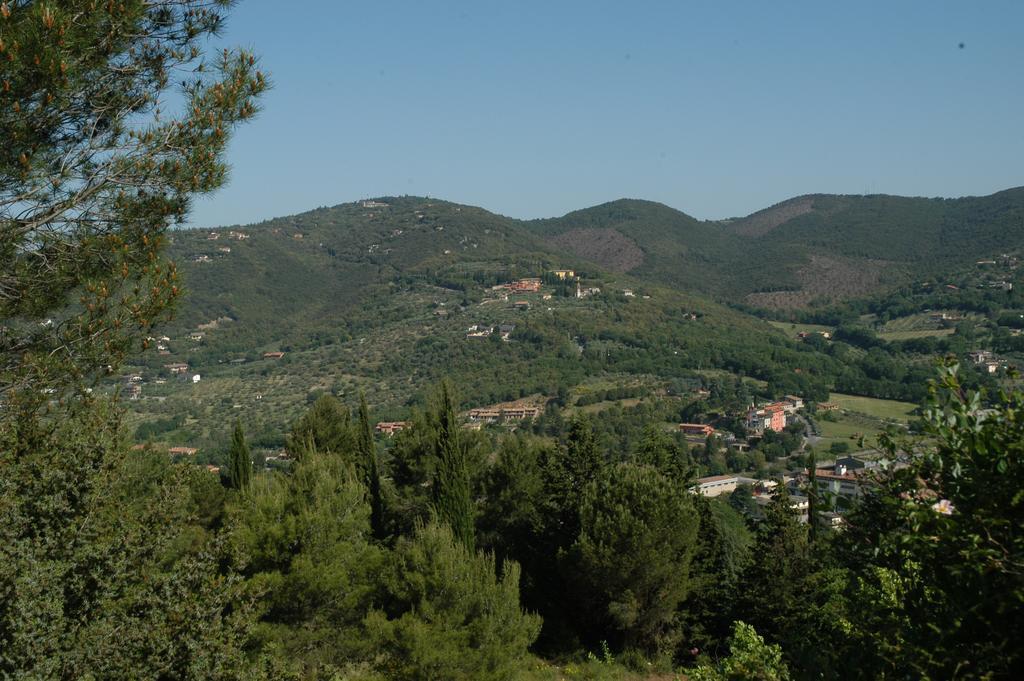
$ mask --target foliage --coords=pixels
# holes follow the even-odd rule
[[[384,513],[378,456],[369,417],[369,411],[364,394],[360,394],[358,433],[358,449],[362,466],[364,483],[368,491],[371,510],[371,526],[375,537],[379,539],[384,538]]]
[[[519,569],[516,563],[506,560],[498,577],[493,555],[472,552],[445,524],[432,524],[417,528],[414,539],[401,539],[385,577],[387,604],[385,610],[371,613],[366,623],[370,637],[383,652],[381,667],[389,679],[408,679],[497,680],[510,678],[524,664],[527,648],[536,637],[540,627],[539,617],[523,613],[519,604]]]
[[[787,667],[782,659],[782,652],[779,646],[766,644],[764,639],[749,625],[737,620],[734,625],[730,646],[730,655],[713,665],[704,664],[688,671],[688,678],[692,681],[787,681],[791,678]]]
[[[261,596],[262,614],[259,635],[262,646],[302,661],[303,665],[314,669],[326,664],[340,666],[362,659],[366,654],[362,635],[355,635],[379,590],[377,574],[384,560],[380,550],[370,543],[370,509],[365,499],[365,490],[352,468],[334,453],[308,452],[289,475],[273,474],[259,476],[253,481],[249,493],[238,498],[232,512],[239,527],[235,539],[238,550],[248,555],[246,589]]]
[[[1024,393],[995,394],[989,407],[985,393],[964,390],[958,382],[956,365],[946,367],[941,382],[933,385],[931,406],[925,411],[923,440],[901,444],[889,440],[890,456],[902,450],[917,452],[907,467],[890,471],[879,479],[877,489],[849,515],[849,529],[842,534],[836,550],[842,565],[850,572],[850,619],[862,659],[857,660],[861,676],[903,676],[977,678],[1012,676],[1024,668],[1021,656],[1024,544],[1019,531],[1022,516]]]
[[[587,589],[585,601],[598,621],[606,622],[606,629],[620,633],[625,648],[638,648],[650,653],[671,651],[678,635],[674,622],[676,609],[692,588],[690,565],[695,551],[698,518],[686,489],[650,466],[621,464],[607,470],[584,489],[580,507],[580,532],[571,553],[580,583]]]
[[[197,524],[192,492],[198,476],[210,476],[204,469],[169,464],[163,457],[145,452],[128,452],[120,437],[116,412],[104,404],[77,404],[57,423],[6,424],[0,431],[0,563],[6,567],[0,575],[0,676],[15,678],[154,678],[166,675],[184,679],[239,679],[248,667],[240,651],[247,643],[253,622],[252,600],[237,596],[239,578],[222,540]]]
[[[472,554],[475,546],[475,523],[466,450],[460,438],[461,426],[456,415],[450,386],[445,381],[441,386],[436,407],[436,439],[435,443],[436,471],[433,483],[433,510],[439,520],[449,525],[454,535]]]
[[[331,395],[321,395],[307,412],[293,425],[287,441],[288,450],[299,459],[309,451],[329,452],[344,457],[350,457],[355,451],[355,434],[352,427],[350,411]]]
[[[250,53],[226,51],[209,60],[204,55],[205,40],[223,26],[226,3],[168,0],[157,3],[139,1],[102,4],[78,0],[56,4],[22,1],[5,3],[0,22],[0,81],[0,133],[6,141],[0,159],[0,314],[0,391],[12,405],[38,409],[42,390],[61,392],[92,382],[107,365],[117,365],[180,293],[175,266],[160,257],[167,226],[184,221],[191,195],[213,191],[223,183],[227,172],[223,156],[232,128],[256,113],[256,100],[267,84]],[[172,92],[182,99],[181,115],[170,115],[162,101]]]
[[[247,490],[251,482],[253,473],[253,465],[251,453],[245,439],[244,432],[240,423],[236,422],[229,453],[229,480],[233,488],[242,491]]]

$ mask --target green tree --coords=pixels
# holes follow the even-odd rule
[[[1024,535],[1020,532],[1024,510],[1024,392],[991,394],[962,389],[955,364],[948,367],[930,389],[931,397],[921,422],[922,434],[908,441],[885,440],[891,456],[903,452],[917,453],[906,467],[891,469],[878,478],[874,490],[850,513],[847,528],[836,538],[838,562],[849,571],[850,647],[846,652],[854,658],[859,677],[980,678],[1013,678],[1024,669]]]
[[[240,423],[236,421],[229,453],[229,478],[232,487],[240,491],[248,489],[252,478],[253,466],[251,452],[246,442],[244,432]]]
[[[249,494],[239,497],[230,512],[237,529],[233,539],[238,550],[248,557],[245,588],[260,598],[262,614],[257,640],[264,650],[297,660],[305,670],[323,670],[329,666],[340,668],[361,661],[366,655],[362,621],[379,595],[379,574],[385,558],[380,549],[368,541],[371,515],[364,488],[354,468],[335,455],[309,451],[289,474],[261,475],[252,482]]]
[[[78,403],[49,429],[18,423],[0,429],[0,564],[0,678],[133,678],[232,679],[244,677],[248,666],[241,651],[250,639],[255,616],[252,600],[238,595],[239,577],[222,537],[211,535],[193,521],[200,511],[193,503],[194,477],[210,475],[196,466],[170,464],[165,456],[145,451],[130,452],[117,431],[118,414],[108,406]]]
[[[647,653],[671,653],[679,633],[674,622],[676,610],[692,588],[690,566],[697,545],[696,534],[699,521],[691,497],[684,488],[649,466],[622,464],[608,470],[585,489],[580,510],[581,531],[572,551],[579,581],[586,589],[586,601],[593,606],[592,614],[618,634],[624,647],[639,649]]]
[[[256,99],[268,85],[250,52],[224,51],[211,59],[204,55],[205,39],[223,26],[228,2],[207,3],[179,0],[98,3],[82,0],[53,3],[6,1],[0,14],[0,133],[5,141],[0,158],[0,317],[5,323],[0,339],[0,392],[10,408],[34,410],[50,399],[88,384],[146,342],[141,339],[162,317],[181,292],[174,265],[161,257],[166,228],[185,220],[192,195],[214,191],[226,180],[225,147],[235,126],[256,113]],[[175,116],[162,103],[172,93],[182,97],[181,115]]]
[[[378,457],[369,416],[369,411],[365,398],[365,394],[360,393],[358,436],[358,445],[364,480],[369,496],[371,511],[371,525],[375,538],[383,539],[385,533],[384,522],[384,513]]]
[[[453,534],[472,552],[475,545],[475,515],[471,492],[466,450],[460,436],[461,429],[456,414],[451,388],[447,382],[443,382],[438,396],[436,418],[437,428],[435,446],[436,472],[433,487],[433,508],[439,520],[448,524],[452,529]]]
[[[540,618],[523,612],[519,603],[519,567],[514,561],[505,561],[498,575],[493,555],[471,552],[446,524],[431,523],[416,530],[414,538],[400,538],[391,566],[385,573],[387,596],[385,610],[372,613],[365,623],[371,639],[383,655],[378,666],[388,679],[415,680],[449,679],[453,681],[500,680],[513,678],[522,670],[528,647],[535,639],[540,627]]]
[[[238,577],[222,539],[196,524],[190,477],[206,471],[156,462],[148,454],[127,452],[120,414],[105,401],[91,398],[88,387],[117,367],[126,354],[146,346],[145,334],[168,313],[180,290],[174,265],[162,257],[166,229],[185,220],[192,196],[216,190],[226,178],[225,147],[235,126],[256,112],[256,98],[267,86],[251,54],[226,50],[208,59],[205,41],[222,27],[229,2],[199,3],[188,0],[47,3],[19,0],[0,3],[0,133],[5,141],[0,154],[0,462],[0,563],[0,676],[7,678],[139,678],[226,679],[243,677],[249,664],[240,651],[248,643],[252,619],[251,602],[237,598]],[[161,107],[176,96],[182,104],[179,116]]]
[[[647,426],[635,453],[635,459],[638,463],[652,466],[664,475],[682,484],[686,484],[693,477],[694,468],[687,451],[665,431],[654,426]]]
[[[356,464],[356,438],[353,431],[349,409],[343,405],[332,395],[325,394],[318,397],[309,410],[294,423],[287,439],[287,449],[298,458],[302,458],[308,450],[334,454],[344,458],[352,464]]]
[[[782,658],[782,651],[779,646],[766,644],[753,627],[737,620],[734,625],[729,655],[716,663],[701,665],[687,672],[687,677],[692,681],[787,681],[791,678],[787,667]]]
[[[806,595],[805,580],[812,570],[806,527],[799,522],[784,484],[780,484],[771,502],[764,510],[764,518],[756,525],[754,546],[752,552],[756,558],[749,566],[743,582],[743,591],[747,596],[746,615],[757,629],[772,640],[788,641],[788,627],[797,620]]]
[[[733,611],[741,599],[740,580],[750,558],[752,537],[743,515],[732,506],[720,499],[709,499],[701,495],[695,495],[694,502],[698,515],[697,547],[693,561],[693,591],[684,605],[682,614],[686,624],[686,633],[682,647],[687,649],[712,650],[723,644],[731,629]]]

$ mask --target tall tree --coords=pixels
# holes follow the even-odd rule
[[[383,539],[384,531],[384,512],[378,458],[373,433],[373,429],[370,423],[369,412],[364,393],[360,393],[358,433],[358,446],[363,474],[363,479],[368,491],[371,510],[371,525],[374,536],[379,539]]]
[[[580,584],[586,588],[582,600],[597,624],[601,623],[617,634],[622,645],[651,653],[671,654],[680,631],[675,625],[676,609],[692,588],[690,564],[695,552],[698,519],[691,496],[684,488],[648,465],[621,464],[607,470],[585,489],[580,509],[581,531],[571,551]]]
[[[5,322],[0,338],[0,391],[8,405],[34,410],[56,395],[83,387],[147,341],[142,338],[181,293],[174,264],[163,258],[164,233],[169,226],[185,220],[192,195],[212,192],[226,180],[224,153],[232,129],[256,113],[256,98],[268,85],[250,52],[226,50],[209,59],[204,52],[204,39],[223,28],[228,2],[173,0],[100,3],[84,0],[48,3],[20,0],[3,3],[0,22],[0,135],[5,141],[0,154],[0,317]],[[168,95],[182,98],[179,116],[165,106]]]
[[[813,574],[814,566],[808,544],[806,527],[800,523],[790,501],[785,485],[780,483],[771,502],[764,510],[764,517],[756,526],[753,554],[757,559],[751,561],[744,576],[741,589],[747,595],[746,602],[740,613],[767,638],[774,641],[790,641],[792,634],[800,628],[799,624],[806,616],[806,601],[809,577]]]
[[[121,2],[8,0],[0,6],[0,284],[0,562],[0,678],[129,678],[228,679],[243,676],[248,606],[233,602],[236,580],[220,541],[193,530],[187,476],[206,472],[168,466],[149,470],[145,453],[127,453],[117,408],[91,397],[87,387],[147,343],[146,333],[164,317],[181,291],[174,265],[162,255],[166,229],[185,220],[192,196],[216,190],[227,177],[224,150],[236,125],[256,113],[256,99],[267,85],[251,53],[226,50],[207,56],[206,41],[221,29],[230,3],[195,0],[125,0]]]
[[[817,482],[817,469],[816,454],[813,449],[809,449],[807,459],[808,477],[807,486],[808,508],[808,521],[809,525],[808,534],[808,541],[813,544],[817,541],[819,527],[819,521],[818,517],[819,509]]]
[[[294,423],[287,439],[287,449],[297,458],[301,458],[309,451],[315,451],[334,454],[345,458],[354,465],[360,465],[355,456],[355,437],[352,427],[350,410],[332,395],[324,394],[317,398],[309,410]]]
[[[435,478],[433,484],[433,508],[439,519],[450,526],[455,537],[472,552],[475,545],[475,524],[466,451],[462,441],[451,388],[445,380],[441,385],[436,406],[436,435],[434,451],[436,462]]]
[[[245,439],[244,432],[240,423],[236,421],[229,453],[229,474],[231,486],[240,491],[248,489],[252,478],[253,466],[251,453]]]

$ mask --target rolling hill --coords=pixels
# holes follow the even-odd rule
[[[196,443],[219,441],[234,418],[242,418],[259,443],[279,441],[284,428],[322,391],[350,398],[363,391],[382,417],[403,417],[431,385],[446,376],[459,386],[465,406],[482,405],[536,394],[553,395],[601,375],[622,385],[640,380],[665,389],[700,383],[701,372],[719,371],[761,379],[769,392],[787,390],[826,395],[830,389],[911,400],[930,370],[925,360],[908,370],[857,349],[839,352],[796,342],[791,335],[735,308],[736,301],[782,306],[808,303],[823,293],[851,296],[1020,246],[1023,190],[1014,190],[989,197],[948,201],[883,197],[801,197],[742,219],[706,223],[652,201],[621,200],[549,220],[520,221],[468,206],[419,197],[392,197],[319,209],[254,225],[172,232],[171,255],[179,262],[188,294],[159,351],[144,354],[135,365],[147,384],[131,411],[138,422],[164,421],[175,440]],[[540,292],[508,293],[492,288],[519,278],[547,276]],[[574,286],[551,278],[553,269],[575,269],[583,289],[601,289],[601,294],[576,299]],[[195,384],[170,376],[164,365],[182,362],[203,378]],[[507,339],[471,337],[469,327],[496,328],[513,327]],[[263,357],[268,351],[285,353],[277,359]]]
[[[913,280],[939,276],[950,270],[1024,246],[1024,187],[985,196],[956,199],[908,198],[882,195],[862,196],[811,195],[794,198],[741,219],[702,222],[666,206],[646,201],[620,200],[546,220],[531,221],[525,225],[552,247],[564,249],[616,271],[627,272],[639,278],[765,308],[790,308],[870,294]]]

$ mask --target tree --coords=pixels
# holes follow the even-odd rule
[[[514,679],[540,629],[540,617],[522,612],[519,603],[519,567],[514,561],[505,561],[499,574],[493,555],[473,552],[444,524],[431,523],[417,528],[414,538],[400,538],[391,566],[385,573],[387,598],[384,610],[371,613],[366,622],[367,632],[383,658],[379,666],[386,671],[387,678],[416,680],[449,679],[456,681]]]
[[[730,644],[730,655],[713,665],[705,664],[688,671],[687,676],[692,681],[787,681],[791,678],[787,667],[782,658],[782,651],[779,646],[766,644],[763,638],[759,636],[754,628],[738,620],[734,624],[732,638]]]
[[[203,45],[222,25],[229,2],[208,3],[189,0],[48,3],[16,0],[0,4],[0,186],[0,503],[0,676],[15,678],[137,678],[226,679],[244,676],[248,664],[241,652],[251,635],[252,600],[237,598],[238,574],[222,539],[195,525],[188,478],[206,471],[155,463],[146,453],[128,453],[118,410],[86,389],[103,375],[115,370],[125,355],[147,345],[146,332],[165,316],[181,293],[174,266],[162,256],[165,230],[186,218],[192,196],[217,189],[226,178],[225,147],[235,126],[256,113],[256,99],[267,85],[251,53],[227,51],[207,60]],[[170,113],[166,100],[180,101],[181,116]]]
[[[353,467],[334,454],[325,454],[313,451],[295,465],[290,475],[264,475],[254,480],[249,493],[236,499],[230,513],[237,530],[233,536],[234,546],[247,558],[245,588],[259,598],[262,608],[259,640],[268,652],[278,648],[307,668],[323,669],[325,665],[343,666],[364,656],[362,621],[379,595],[379,575],[385,557],[380,549],[369,541],[371,512],[362,483]]]
[[[882,438],[891,457],[903,451],[916,453],[906,467],[889,470],[875,480],[875,487],[847,517],[847,528],[836,538],[838,562],[850,572],[848,589],[853,637],[848,638],[860,677],[1014,678],[1024,670],[1024,538],[1020,531],[1024,510],[1024,393],[1017,391],[989,396],[983,391],[967,391],[960,384],[957,365],[948,365],[930,388],[929,404],[922,418],[920,435],[905,441]]]
[[[5,569],[0,572],[0,678],[125,678],[238,679],[247,672],[242,649],[251,637],[255,616],[253,599],[238,595],[239,575],[222,537],[211,535],[192,521],[199,512],[190,495],[196,477],[210,474],[196,466],[171,464],[166,457],[149,451],[129,452],[115,426],[117,415],[109,406],[77,403],[46,433],[17,424],[0,430],[0,561]]]
[[[363,477],[369,496],[371,511],[371,525],[375,538],[382,539],[384,535],[384,514],[378,458],[369,417],[369,412],[364,393],[360,393],[358,436],[358,446],[363,472]]]
[[[784,484],[779,484],[771,503],[765,508],[763,520],[757,524],[752,554],[758,558],[751,563],[745,576],[743,590],[748,596],[747,616],[758,629],[771,640],[788,641],[787,627],[796,620],[805,595],[804,580],[812,569],[806,528],[798,522],[795,511],[790,507],[790,500]]]
[[[676,610],[691,590],[690,564],[695,552],[698,519],[691,497],[684,488],[649,466],[621,464],[608,470],[585,488],[580,509],[580,534],[572,549],[573,563],[577,568],[579,581],[585,588],[585,601],[594,617],[617,633],[623,646],[649,653],[671,653],[679,633],[673,623]]]
[[[433,508],[439,520],[448,524],[455,536],[472,552],[475,545],[475,517],[471,493],[466,451],[460,437],[460,426],[457,419],[451,388],[445,380],[441,386],[436,407],[436,420],[437,428],[435,445],[436,471],[433,488]]]
[[[226,50],[210,60],[204,56],[204,40],[223,26],[227,4],[177,0],[96,3],[83,0],[47,4],[22,0],[4,3],[0,18],[0,133],[5,141],[0,157],[0,317],[5,322],[0,338],[0,393],[11,407],[35,410],[51,398],[86,385],[146,342],[142,338],[181,293],[174,265],[161,257],[166,228],[185,219],[192,195],[215,191],[227,177],[224,151],[233,128],[256,113],[256,99],[268,84],[251,53]],[[180,116],[172,115],[166,100],[173,93],[181,97]]]
[[[253,467],[251,454],[245,439],[244,432],[240,423],[236,421],[229,453],[229,475],[231,486],[240,491],[245,491],[249,487],[252,477]]]
[[[351,416],[348,408],[343,405],[332,395],[325,394],[317,398],[310,409],[294,423],[287,439],[287,449],[298,458],[302,458],[308,450],[313,450],[325,453],[331,453],[344,458],[355,465],[355,436],[352,429]]]
[[[638,463],[650,465],[674,481],[684,485],[693,477],[694,470],[688,452],[665,431],[653,426],[645,427],[643,438],[637,448],[635,458]]]
[[[744,517],[729,504],[696,494],[694,501],[698,515],[697,547],[693,561],[694,585],[690,596],[684,605],[683,614],[686,624],[686,634],[681,648],[702,650],[713,649],[724,643],[732,625],[733,610],[741,597],[739,582],[749,558],[752,538]]]

